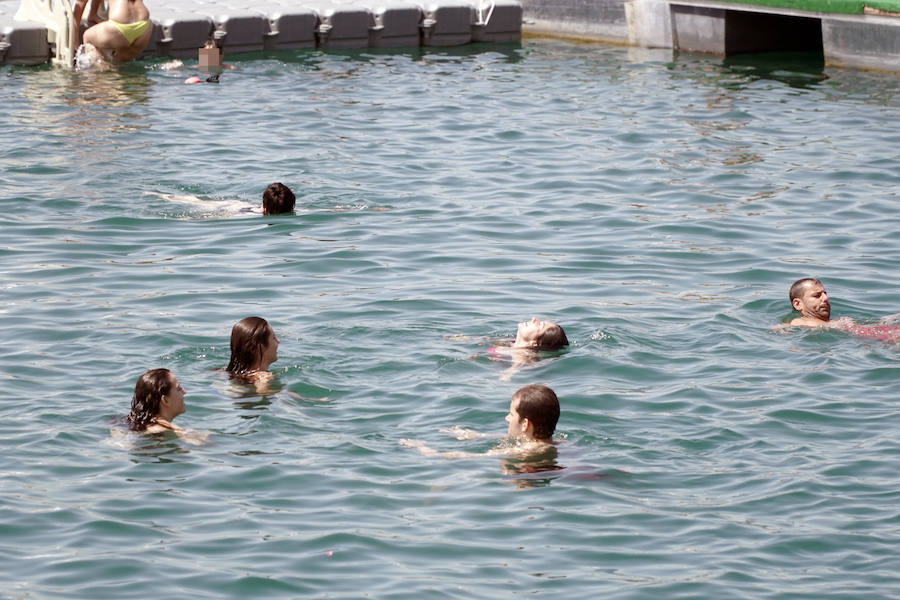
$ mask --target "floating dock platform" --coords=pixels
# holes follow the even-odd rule
[[[421,3],[402,0],[261,0],[153,0],[147,2],[154,28],[153,36],[142,57],[196,58],[200,47],[213,36],[221,41],[226,54],[307,48],[348,49],[458,46],[478,42],[517,42],[521,39],[522,7],[517,0],[435,0]],[[15,20],[21,0],[0,0],[0,64],[36,65],[50,62],[58,53],[56,45],[64,36],[66,15],[60,9],[61,0],[30,0],[36,8],[30,12],[44,14],[43,22]]]
[[[142,57],[194,58],[199,47],[212,36],[222,40],[226,54],[305,48],[345,49],[459,46],[474,42],[516,42],[525,34],[569,37],[642,47],[727,55],[771,51],[809,51],[822,53],[825,65],[900,72],[900,0],[757,0],[752,3],[727,0],[434,0],[422,2],[399,0],[154,0],[148,2],[154,27],[153,38]],[[70,54],[57,52],[71,37],[62,27],[13,19],[21,2],[49,5],[56,11],[65,0],[0,0],[0,64],[71,64]]]

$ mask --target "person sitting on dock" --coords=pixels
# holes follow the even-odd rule
[[[90,44],[98,49],[109,62],[122,63],[134,60],[144,51],[153,34],[153,24],[150,20],[150,12],[141,0],[109,0],[108,13],[108,20],[97,23],[86,30],[83,37],[84,45]],[[96,19],[99,0],[75,0],[73,11],[76,29],[79,29],[85,8],[88,1],[92,3],[89,19]]]
[[[264,191],[262,199],[262,209],[264,215],[271,215],[293,213],[295,205],[295,196],[291,189],[278,181],[269,185]]]

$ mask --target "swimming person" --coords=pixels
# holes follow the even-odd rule
[[[265,319],[253,316],[242,319],[233,326],[230,340],[231,356],[226,368],[232,379],[237,379],[248,383],[263,384],[271,380],[272,376],[268,371],[269,366],[278,359],[277,351],[280,340],[276,336],[272,328]]]
[[[85,32],[83,38],[84,45],[93,45],[109,62],[124,63],[136,59],[148,45],[153,33],[153,24],[150,19],[150,12],[141,0],[109,0],[108,11],[108,20],[89,27]],[[80,28],[81,20],[88,0],[75,0],[73,11],[76,29]],[[99,0],[91,0],[92,6],[90,18],[95,18]]]
[[[532,444],[553,444],[552,438],[560,415],[560,407],[558,399],[554,391],[545,385],[539,384],[529,384],[516,391],[512,397],[508,414],[505,418],[508,424],[507,436],[521,443]]]
[[[183,432],[184,430],[172,423],[175,417],[185,412],[185,390],[180,384],[174,374],[164,367],[145,371],[139,378],[135,387],[130,412],[126,418],[126,423],[131,431],[155,434],[167,431]]]
[[[557,324],[547,321],[541,321],[534,317],[529,320],[518,324],[516,338],[511,347],[517,349],[556,351],[569,344],[562,327]]]
[[[291,189],[278,181],[269,185],[264,191],[262,199],[262,209],[264,215],[273,215],[278,214],[293,213],[295,205],[295,196]]]
[[[499,377],[503,381],[509,381],[514,374],[524,365],[537,362],[540,358],[539,351],[551,352],[560,350],[570,344],[562,327],[555,323],[540,320],[534,316],[530,320],[518,323],[516,337],[511,343],[500,343],[488,349],[487,354],[495,358],[512,359],[512,365]]]
[[[551,388],[542,384],[530,384],[521,388],[514,393],[505,419],[507,423],[506,443],[489,450],[485,455],[518,458],[537,458],[542,457],[556,446],[553,437],[560,415],[560,406],[557,395]],[[471,458],[482,454],[463,452],[440,452],[429,447],[423,441],[405,439],[400,441],[401,445],[416,449],[428,456],[438,456],[444,458]],[[461,440],[498,436],[455,427],[445,430]]]
[[[866,325],[858,324],[849,317],[841,317],[837,319],[831,319],[831,310],[827,292],[820,280],[813,278],[802,278],[793,283],[789,291],[789,299],[794,310],[800,313],[800,316],[791,320],[787,327],[802,327],[839,329],[860,336],[871,337],[888,341],[900,341],[900,327],[893,324],[900,315],[895,314],[882,318],[879,325]]]
[[[233,216],[253,214],[261,215],[293,214],[295,206],[295,195],[289,187],[278,181],[267,186],[263,192],[261,204],[255,204],[242,200],[213,200],[205,199],[192,195],[179,195],[154,192],[145,192],[145,194],[154,196],[168,201],[191,205],[214,211],[214,216]]]
[[[819,327],[832,327],[839,326],[832,323],[830,319],[830,304],[827,293],[822,283],[817,279],[808,277],[800,279],[793,283],[789,290],[789,299],[794,310],[800,313],[800,317],[795,318],[790,322],[790,326]]]

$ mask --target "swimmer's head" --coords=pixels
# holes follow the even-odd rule
[[[535,316],[531,320],[519,323],[514,347],[553,351],[558,350],[569,344],[566,336],[561,326],[548,321],[540,321]]]
[[[543,384],[530,384],[521,388],[514,393],[506,419],[509,424],[508,433],[509,437],[522,437],[540,441],[551,442],[560,414],[560,408],[557,396],[553,390]]]
[[[247,317],[235,324],[232,329],[230,345],[231,349],[231,355],[229,363],[226,369],[232,376],[238,376],[256,370],[265,370],[273,362],[277,360],[277,350],[279,342],[272,328],[265,319],[258,317]]]
[[[804,317],[826,322],[830,320],[830,304],[827,293],[820,280],[813,278],[802,278],[793,283],[789,291],[789,297],[792,307]]]
[[[222,61],[224,54],[224,50],[215,39],[209,39],[198,51],[198,66],[202,69],[220,69],[222,66]]]
[[[264,190],[262,204],[263,214],[268,215],[289,213],[293,212],[295,205],[295,196],[291,189],[279,182],[271,184]]]
[[[131,411],[125,420],[132,431],[143,431],[152,423],[154,419],[160,416],[170,419],[184,412],[184,388],[180,386],[176,377],[168,369],[160,368],[146,371],[139,378],[136,384],[132,400]]]

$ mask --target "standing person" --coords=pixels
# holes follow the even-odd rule
[[[142,0],[109,0],[108,11],[108,20],[97,23],[86,30],[83,37],[84,44],[94,46],[109,62],[124,63],[136,59],[144,50],[152,37],[153,29],[149,11]],[[99,0],[75,0],[73,11],[76,29],[80,29],[83,13],[88,1],[93,2],[89,18],[96,19]]]
[[[239,379],[251,383],[270,380],[272,375],[268,371],[269,366],[278,359],[277,349],[280,341],[276,336],[272,328],[264,318],[252,316],[243,319],[233,326],[230,340],[231,356],[226,370],[233,379]]]

